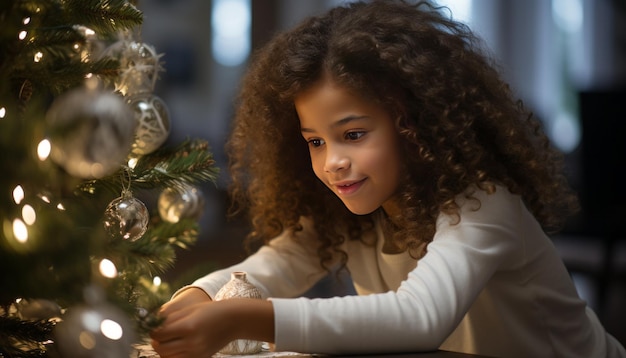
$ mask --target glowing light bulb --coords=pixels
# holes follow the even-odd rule
[[[113,278],[117,276],[118,272],[116,267],[114,263],[108,259],[104,259],[100,261],[99,268],[100,273],[105,277],[109,278]]]
[[[51,150],[51,144],[49,140],[48,139],[44,139],[38,144],[37,151],[38,156],[39,160],[43,161],[47,159],[49,157]]]
[[[43,53],[41,52],[37,52],[36,54],[35,52],[34,59],[33,57],[34,62],[38,63],[42,60],[43,56]]]
[[[30,17],[25,17],[22,21],[23,24],[26,25],[30,23],[31,19]]]
[[[28,232],[27,228],[25,224],[22,220],[16,218],[13,222],[13,233],[18,242],[23,243],[27,242],[28,240]]]
[[[162,283],[162,281],[160,277],[159,276],[155,276],[153,279],[153,285],[157,287],[161,285]]]
[[[6,108],[4,107],[0,107],[0,119],[4,118],[6,115]]]
[[[21,31],[18,35],[19,40],[23,40],[25,39],[27,35],[27,31],[23,30],[24,31]]]
[[[138,162],[138,158],[131,158],[128,160],[128,164],[129,168],[134,169],[136,165]]]
[[[19,185],[15,187],[13,191],[13,198],[16,204],[20,204],[23,199],[24,199],[25,195],[23,188]]]
[[[29,205],[25,205],[22,209],[22,217],[27,225],[32,225],[35,223],[36,219],[36,213],[33,207]]]
[[[105,319],[101,322],[100,329],[104,336],[112,340],[119,340],[123,335],[123,328],[119,323],[109,319]]]

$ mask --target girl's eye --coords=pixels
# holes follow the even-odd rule
[[[354,132],[348,132],[346,135],[346,139],[353,141],[357,140],[364,136],[366,133],[362,131],[356,131]]]
[[[321,139],[312,139],[308,140],[309,145],[313,147],[318,147],[324,144],[324,141]]]

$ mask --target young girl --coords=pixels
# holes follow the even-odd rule
[[[179,291],[162,309],[164,324],[152,333],[153,347],[163,357],[209,357],[233,339],[250,339],[275,343],[275,350],[333,354],[363,354],[447,350],[499,357],[624,357],[624,348],[604,330],[595,315],[578,296],[567,271],[545,232],[556,230],[578,205],[561,172],[561,159],[541,130],[540,123],[523,109],[467,27],[449,19],[426,3],[412,5],[404,2],[374,1],[340,6],[321,16],[309,18],[296,28],[280,34],[258,52],[243,83],[229,149],[231,157],[232,198],[250,212],[253,228],[250,238],[262,240],[264,245],[242,263],[207,275]],[[358,295],[318,299],[295,298],[336,268],[347,268]],[[214,302],[212,298],[234,271],[246,271],[250,281],[260,289],[267,300],[235,299]]]

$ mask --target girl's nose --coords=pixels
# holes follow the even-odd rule
[[[326,172],[333,173],[342,170],[348,169],[350,166],[350,162],[349,157],[339,150],[328,147],[324,169]]]

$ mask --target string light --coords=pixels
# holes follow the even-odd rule
[[[27,225],[32,225],[35,223],[36,219],[36,213],[33,207],[29,205],[25,205],[22,209],[22,217]]]
[[[15,203],[19,205],[23,199],[24,199],[25,195],[23,188],[19,185],[15,187],[13,191],[13,199],[15,202]]]
[[[35,53],[33,61],[37,63],[41,62],[41,61],[43,57],[43,53],[41,52],[36,52],[38,53]]]
[[[39,160],[42,161],[46,160],[49,156],[51,151],[51,144],[49,140],[48,139],[44,139],[38,144],[37,148],[37,152]]]
[[[4,118],[6,115],[6,108],[4,107],[0,107],[0,119]]]
[[[28,231],[26,225],[23,221],[19,219],[15,219],[13,222],[13,233],[18,242],[23,243],[27,242],[28,240]]]
[[[100,261],[99,268],[100,273],[105,277],[109,278],[113,278],[117,276],[118,275],[118,271],[114,263],[108,259],[104,259]]]
[[[100,325],[100,329],[103,335],[108,338],[112,340],[120,340],[123,336],[123,329],[121,325],[117,322],[110,319],[104,319]]]
[[[24,40],[25,39],[27,35],[27,31],[24,30],[22,31],[18,34],[18,38],[21,40]]]

